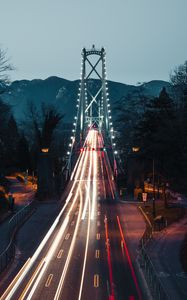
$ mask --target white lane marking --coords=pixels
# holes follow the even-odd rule
[[[95,258],[98,259],[100,258],[100,250],[96,249],[95,254]]]
[[[68,240],[70,236],[70,233],[67,233],[65,237],[65,240]]]
[[[47,279],[46,284],[45,282],[45,287],[49,287],[51,283],[53,276],[53,274],[50,274]]]
[[[100,241],[100,233],[97,233],[96,237],[98,241],[99,239]]]
[[[91,219],[90,221],[91,205],[90,200],[91,200],[89,196],[88,202],[89,200],[88,206],[89,204],[88,211],[88,217],[87,234],[86,241],[85,252],[83,265],[81,281],[80,286],[79,295],[78,300],[81,300],[83,285],[85,273],[87,259],[88,247],[89,243],[90,229],[90,225]],[[87,190],[87,185],[86,188]]]
[[[78,193],[80,185],[79,184],[77,190],[76,188],[76,193],[73,199],[73,201],[70,207],[67,215],[64,220],[56,237],[55,241],[51,246],[45,258],[45,263],[28,296],[27,295],[27,300],[30,300],[32,297],[43,275],[60,241],[69,221],[69,216],[71,212],[72,211],[78,197]],[[43,248],[45,244],[51,235],[60,220],[60,218],[71,198],[73,193],[72,192],[76,184],[76,179],[73,184],[70,192],[67,199],[66,198],[66,203],[58,216],[55,220],[52,226],[48,232],[44,239],[31,259],[29,263],[30,263],[29,268],[27,268],[26,275]],[[18,287],[22,281],[25,275],[25,269],[23,273],[20,277],[6,299],[6,300],[10,300]],[[82,163],[84,159],[87,161],[84,156],[87,155],[84,153],[81,158],[78,168],[76,172],[76,177],[78,177],[80,172],[81,172],[81,179],[83,175],[85,162],[84,163],[82,168]]]
[[[99,287],[99,276],[100,275],[96,274],[94,276],[94,287],[97,288]]]
[[[59,260],[62,256],[64,250],[62,248],[58,253],[57,257]]]
[[[80,207],[78,216],[76,224],[75,229],[71,243],[69,250],[64,267],[60,280],[58,284],[58,286],[56,290],[55,296],[54,296],[53,300],[58,300],[60,297],[61,291],[65,278],[70,262],[74,248],[74,247],[76,240],[77,235],[79,226],[80,224],[82,208],[82,193],[80,187],[80,185],[77,191],[79,193],[80,191]],[[87,162],[87,157],[86,155],[85,161],[86,161],[84,165],[82,170],[81,177],[82,178],[84,174],[84,171],[85,167],[84,167]]]

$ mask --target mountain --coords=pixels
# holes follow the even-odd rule
[[[44,80],[39,79],[29,80],[21,80],[12,82],[1,96],[3,100],[11,105],[15,118],[19,121],[23,120],[28,112],[29,103],[33,103],[37,109],[43,103],[50,104],[54,104],[64,115],[65,113],[64,121],[68,123],[72,121],[74,116],[76,112],[76,102],[79,85],[79,80],[71,81],[57,77],[53,76],[48,78]],[[137,86],[129,85],[112,81],[108,81],[108,85],[111,104],[111,108],[115,107],[116,103],[122,103],[122,99],[123,99],[129,95],[137,94],[142,92],[146,95],[153,97],[158,96],[164,85],[168,89],[170,89],[170,83],[165,81],[155,80]],[[89,88],[96,89],[99,83],[99,81],[95,79],[89,79]]]

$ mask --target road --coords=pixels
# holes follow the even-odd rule
[[[103,141],[101,133],[96,129],[89,129],[83,148],[80,149],[80,154],[70,180],[70,189],[65,204],[46,235],[33,255],[28,260],[1,297],[1,300],[16,299],[22,300],[25,299],[52,299],[56,300],[61,299],[103,300],[108,299],[126,299],[130,300],[137,299],[142,299],[141,290],[133,266],[121,222],[121,213],[116,198],[116,191],[112,172],[107,154],[103,149]]]

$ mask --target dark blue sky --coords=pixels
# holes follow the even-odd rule
[[[186,18],[187,12],[187,0],[31,0],[0,0],[0,46],[8,50],[8,56],[11,57],[11,61],[17,69],[11,73],[11,80],[22,79],[44,78],[54,75],[73,80],[79,78],[81,58],[80,54],[83,46],[89,47],[94,44],[98,47],[105,46],[107,54],[107,67],[108,79],[133,84],[154,79],[169,80],[169,74],[172,68],[184,62],[187,58],[187,22]]]

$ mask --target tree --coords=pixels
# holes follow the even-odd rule
[[[181,172],[179,176],[184,178],[184,182],[186,180],[187,176],[187,121],[186,123],[187,117],[187,61],[185,61],[185,62],[174,69],[170,76],[171,83],[173,86],[175,98],[177,104],[176,111],[177,118],[176,127],[177,128],[176,137],[178,140],[178,155],[177,160],[178,164],[180,163]]]
[[[28,142],[24,135],[24,133],[19,140],[18,142],[17,149],[17,158],[18,168],[22,171],[24,171],[30,168],[30,155]]]
[[[175,68],[171,74],[170,75],[170,79],[171,83],[173,86],[174,93],[177,104],[178,102],[178,106],[179,110],[182,110],[187,109],[187,61],[185,61],[184,64],[182,64]]]
[[[38,188],[37,192],[38,198],[42,200],[53,196],[55,191],[54,186],[54,169],[53,165],[54,161],[54,157],[52,160],[51,152],[51,148],[53,140],[54,132],[57,126],[64,116],[60,115],[53,106],[47,107],[43,107],[43,121],[40,128],[37,120],[33,120],[34,129],[39,151],[37,171],[38,171]]]
[[[0,84],[6,83],[7,82],[9,78],[7,74],[7,70],[8,71],[14,70],[14,67],[9,63],[9,59],[6,58],[6,54],[7,54],[5,50],[1,49],[0,50]]]
[[[64,115],[62,115],[56,111],[55,107],[52,106],[48,107],[43,106],[43,110],[42,108],[43,114],[43,121],[41,126],[40,128],[39,124],[35,118],[33,121],[36,139],[40,150],[43,148],[47,148],[49,149],[51,145],[53,140],[53,136],[54,132],[58,125],[61,120],[62,120],[63,116]]]
[[[184,64],[182,64],[176,67],[170,75],[170,80],[173,86],[177,86],[181,88],[185,88],[183,87],[187,86],[187,61],[185,61]]]
[[[145,160],[149,159],[150,160],[155,159],[157,166],[157,171],[165,176],[169,175],[168,174],[168,169],[171,165],[171,161],[175,153],[175,145],[173,144],[175,133],[175,106],[173,101],[167,93],[165,88],[163,88],[159,96],[150,101],[147,106],[146,110],[138,124],[135,129],[134,139],[135,143],[139,145],[143,159]]]
[[[7,122],[7,125],[5,131],[4,129],[5,135],[5,139],[4,137],[5,145],[5,154],[4,158],[6,167],[11,169],[12,168],[16,168],[17,162],[17,147],[18,141],[20,137],[18,129],[17,124],[13,115],[11,114]]]

